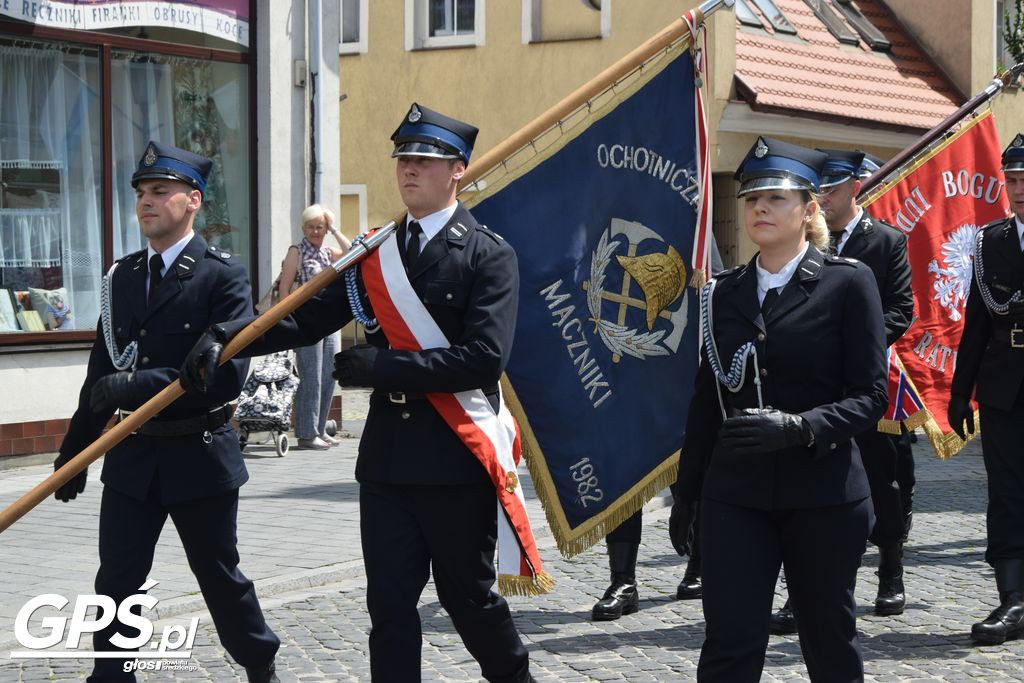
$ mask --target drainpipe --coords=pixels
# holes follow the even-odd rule
[[[309,0],[307,7],[308,39],[309,53],[310,120],[310,203],[319,203],[324,197],[322,161],[323,157],[323,102],[321,76],[323,64],[322,31],[322,0]]]

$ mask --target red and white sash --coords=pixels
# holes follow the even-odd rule
[[[428,392],[427,398],[449,426],[485,468],[497,491],[498,540],[497,545],[499,591],[504,594],[538,594],[548,592],[553,586],[553,579],[542,571],[540,558],[527,514],[523,492],[515,473],[522,454],[517,424],[502,400],[496,416],[482,389],[454,393]],[[436,348],[449,348],[450,344],[413,289],[401,260],[396,238],[390,238],[361,262],[362,276],[374,313],[392,348],[409,351]]]

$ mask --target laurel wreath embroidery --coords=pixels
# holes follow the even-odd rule
[[[668,356],[671,351],[659,343],[666,331],[662,330],[645,333],[601,318],[601,308],[605,271],[613,254],[619,246],[619,241],[609,241],[610,231],[606,229],[602,234],[591,260],[590,282],[587,291],[587,301],[592,320],[601,339],[611,352],[620,355],[628,355],[641,360],[648,356]]]

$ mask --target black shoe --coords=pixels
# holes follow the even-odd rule
[[[894,575],[879,572],[879,583],[877,596],[875,602],[875,614],[885,616],[898,615],[903,613],[905,608],[905,591],[901,573]]]
[[[280,683],[280,679],[276,675],[276,670],[275,661],[271,660],[268,665],[249,667],[245,668],[249,683]]]
[[[972,626],[971,636],[974,641],[987,644],[1001,644],[1008,640],[1019,638],[1024,632],[1024,602],[1019,592],[1004,594],[1002,603],[982,622],[977,623]]]
[[[702,599],[701,561],[699,551],[699,547],[695,544],[688,561],[687,566],[681,581],[677,587],[676,598],[680,600]]]
[[[606,591],[603,598],[596,603],[592,610],[592,620],[597,621],[604,621],[617,620],[622,616],[637,612],[639,608],[639,600],[636,583],[626,583],[614,582]]]
[[[784,606],[775,612],[770,617],[770,633],[778,635],[788,635],[797,633],[797,629],[795,616],[791,610],[789,600],[787,600]]]

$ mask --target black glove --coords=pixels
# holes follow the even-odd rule
[[[360,344],[335,355],[335,369],[332,375],[338,382],[341,387],[371,387],[373,366],[379,349],[373,345],[365,344]]]
[[[966,441],[967,435],[975,433],[974,412],[969,399],[956,395],[952,395],[947,408],[947,418],[951,427],[961,440]],[[966,430],[963,428],[966,421]]]
[[[126,372],[119,372],[101,377],[92,387],[89,405],[93,413],[109,413],[129,402],[134,392],[134,373]]]
[[[693,536],[692,529],[697,507],[697,501],[675,498],[671,510],[669,525],[669,533],[672,544],[676,551],[681,556],[690,555],[692,551],[692,542]]]
[[[197,341],[187,355],[179,372],[179,379],[186,392],[195,393],[205,393],[214,384],[216,371],[223,352],[223,346],[228,342],[226,330],[220,325],[215,324],[210,326]]]
[[[67,502],[76,498],[76,496],[84,491],[86,485],[88,468],[85,468],[55,491],[55,498],[63,502]],[[72,455],[59,454],[54,463],[54,472],[59,469],[72,459]]]
[[[812,442],[812,432],[809,426],[801,416],[782,412],[774,409],[745,409],[740,416],[727,418],[723,423],[719,435],[723,444],[733,453],[747,455],[771,452],[794,446],[809,446]]]

